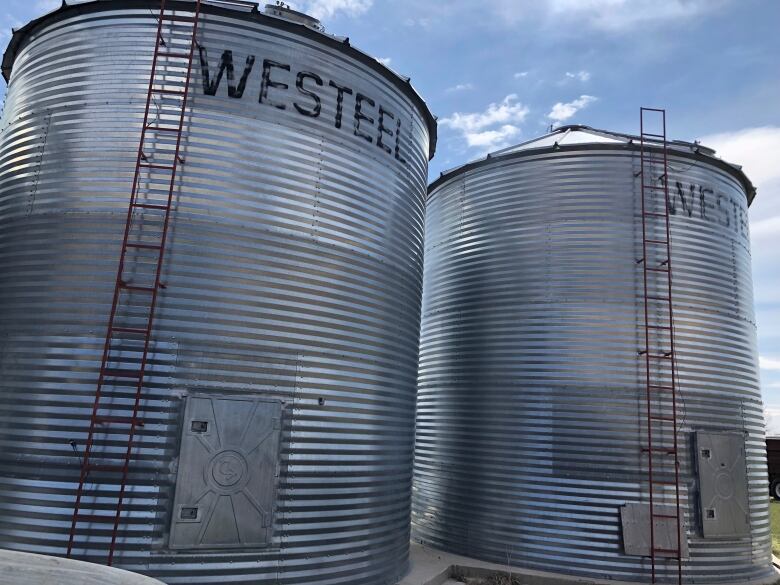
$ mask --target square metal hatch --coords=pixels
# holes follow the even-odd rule
[[[745,455],[745,439],[741,432],[700,432],[696,432],[697,457],[700,492],[700,508],[703,537],[739,537],[748,536],[750,530],[749,519],[747,474]]]
[[[183,428],[169,543],[173,549],[267,547],[272,539],[282,408],[281,401],[248,396],[193,395],[187,399]]]
[[[649,503],[630,503],[620,507],[623,547],[626,555],[651,557],[651,534],[650,527],[651,515]],[[681,555],[683,559],[689,558],[687,530],[683,513],[681,517],[680,533],[678,537],[677,531],[678,527],[676,518],[677,510],[676,505],[660,505],[656,504],[653,508],[657,517],[653,518],[654,534],[656,547],[668,551],[677,549],[679,540]],[[656,557],[672,557],[675,553],[656,551]]]

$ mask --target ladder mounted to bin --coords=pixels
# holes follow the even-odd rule
[[[642,257],[636,261],[643,269],[644,321],[644,348],[637,353],[644,359],[646,374],[646,405],[647,443],[643,449],[647,456],[648,488],[650,511],[650,551],[652,583],[658,583],[658,566],[663,558],[676,562],[676,583],[682,584],[682,533],[683,523],[681,518],[677,405],[677,379],[672,294],[672,268],[669,205],[668,148],[666,136],[666,112],[662,109],[642,107],[640,111],[640,161],[642,232]],[[676,530],[676,542],[661,546],[655,524],[656,520],[661,522],[672,520]],[[655,118],[652,133],[647,130],[650,119]],[[669,513],[669,508],[674,508],[675,513]]]
[[[81,469],[66,554],[71,557],[77,547],[78,526],[103,523],[111,528],[106,564],[112,566],[136,432],[145,423],[139,414],[146,373],[155,308],[159,291],[166,287],[160,280],[178,167],[184,163],[180,153],[196,38],[200,16],[201,0],[195,0],[186,17],[165,9],[165,0],[161,0],[144,116],[107,330],[87,438],[81,462]],[[109,485],[116,490],[106,497],[113,503],[93,505],[87,512],[84,500],[88,483],[96,486]],[[165,25],[171,27],[170,39],[166,41],[163,34]]]

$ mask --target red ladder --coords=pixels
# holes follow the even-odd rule
[[[81,463],[81,469],[66,555],[71,556],[74,550],[78,526],[99,523],[113,525],[106,565],[113,563],[119,525],[136,429],[144,424],[139,414],[158,290],[166,288],[160,280],[178,165],[185,163],[180,154],[193,58],[202,0],[196,0],[188,16],[179,16],[165,9],[165,0],[161,0],[147,98],[109,319],[87,439]],[[83,500],[86,483],[118,485],[118,494],[112,496],[116,506],[96,505],[92,513],[85,513]],[[118,435],[126,437],[126,447],[111,452]],[[111,426],[121,429],[101,441],[95,435],[105,435]],[[163,34],[164,24],[170,25],[170,38],[166,44]],[[154,187],[153,175],[163,186]],[[183,38],[179,31],[183,25],[187,30]],[[155,116],[149,115],[153,105]]]
[[[674,559],[677,565],[677,583],[682,584],[682,532],[683,524],[681,520],[678,442],[676,354],[675,350],[672,293],[672,272],[669,204],[668,149],[666,135],[666,110],[642,107],[640,111],[640,160],[642,231],[642,257],[637,261],[643,269],[644,320],[645,324],[644,349],[637,353],[644,357],[646,373],[647,445],[643,450],[647,454],[648,476],[648,489],[650,504],[650,548],[652,583],[657,583],[659,558]],[[659,546],[655,521],[675,521],[677,539],[672,545]],[[647,132],[647,122],[653,116],[657,126],[660,121],[660,131]],[[659,512],[659,507],[667,508],[670,498],[674,502],[675,514]]]

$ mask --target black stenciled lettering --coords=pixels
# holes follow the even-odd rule
[[[337,89],[336,113],[335,122],[335,128],[341,128],[342,123],[343,105],[343,97],[345,93],[351,95],[353,92],[351,88],[345,86],[341,86],[330,80],[329,85]]]
[[[714,196],[714,192],[712,189],[700,186],[699,187],[700,216],[703,219],[707,219],[707,208],[709,205],[706,200],[705,193],[713,194]]]
[[[689,199],[686,199],[684,185],[678,181],[676,183],[676,190],[682,206],[683,211],[687,213],[688,217],[692,217],[695,192],[695,186],[692,184],[689,185]],[[669,203],[669,212],[672,214],[676,214],[676,208],[673,196]]]
[[[228,96],[232,98],[241,98],[244,92],[249,74],[250,74],[256,58],[252,54],[247,57],[245,66],[240,80],[238,86],[235,85],[232,51],[228,50],[223,51],[216,75],[212,81],[208,62],[207,49],[200,45],[199,52],[202,76],[203,91],[205,95],[216,95],[223,73],[226,73],[228,89]]]
[[[259,100],[260,104],[266,102],[270,105],[283,110],[286,109],[286,105],[281,103],[271,101],[268,97],[268,92],[269,88],[288,89],[288,84],[281,82],[270,80],[271,72],[272,68],[277,68],[290,71],[290,65],[285,64],[266,59],[263,62],[262,79]]]
[[[372,143],[374,138],[364,132],[360,129],[361,120],[369,124],[374,125],[374,120],[372,117],[365,115],[362,110],[364,101],[372,107],[375,107],[375,102],[370,98],[358,92],[356,96],[354,112],[354,135],[361,137],[370,143]]]
[[[394,152],[395,159],[399,161],[404,164],[407,164],[407,161],[401,156],[400,151],[401,127],[401,121],[400,116],[396,121],[395,145]]]
[[[721,201],[723,200],[723,195],[718,194],[716,198],[716,205],[717,209],[721,212],[721,218],[720,223],[725,227],[730,227],[730,222],[728,210],[724,209],[724,206],[721,205]]]
[[[383,134],[387,134],[390,138],[394,136],[394,131],[388,128],[384,125],[385,117],[386,116],[392,120],[396,117],[390,112],[384,109],[380,105],[378,112],[378,131],[376,139],[376,145],[382,149],[388,154],[392,154],[392,149],[383,142]]]
[[[744,214],[741,207],[734,199],[730,199],[734,211],[735,229],[740,235],[745,236],[747,232],[746,231],[746,223],[744,218]]]
[[[305,79],[313,79],[317,86],[323,86],[323,80],[315,73],[301,71],[297,74],[296,81],[296,87],[300,93],[309,97],[314,101],[314,105],[313,109],[308,109],[303,107],[296,102],[293,104],[295,108],[300,114],[311,117],[318,117],[321,112],[321,100],[319,96],[312,91],[305,89],[303,83]]]

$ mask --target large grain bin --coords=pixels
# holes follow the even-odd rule
[[[113,564],[173,583],[389,583],[405,571],[408,554],[413,434],[422,271],[423,214],[428,160],[436,143],[433,117],[408,82],[342,39],[325,34],[312,19],[276,6],[267,15],[243,2],[202,3],[176,188],[140,414]],[[15,31],[2,63],[8,86],[0,148],[0,547],[56,555],[65,555],[108,320],[155,45],[159,0],[116,0],[67,5]],[[73,556],[105,564],[113,527],[79,520]],[[81,513],[105,516],[114,510],[119,482],[98,468],[87,484]],[[162,22],[167,52],[185,49],[194,3],[170,1],[165,6],[179,18]],[[103,448],[124,449],[128,439],[118,425],[107,428]],[[181,84],[181,62],[170,64],[170,85]],[[155,137],[162,150],[171,138]],[[152,111],[163,103],[153,96]]]
[[[649,583],[652,570],[649,550],[647,429],[644,302],[639,138],[572,126],[443,174],[431,185],[427,204],[425,266],[413,500],[413,538],[442,549],[504,564],[582,577]],[[740,169],[717,158],[713,151],[694,143],[670,142],[668,148],[678,409],[683,583],[741,583],[772,581],[763,414],[759,385],[747,212],[755,190]],[[659,553],[657,582],[677,582],[677,562]],[[656,534],[670,531],[673,519],[657,518]],[[663,144],[651,143],[648,152],[660,159]],[[660,176],[647,179],[657,187]]]

